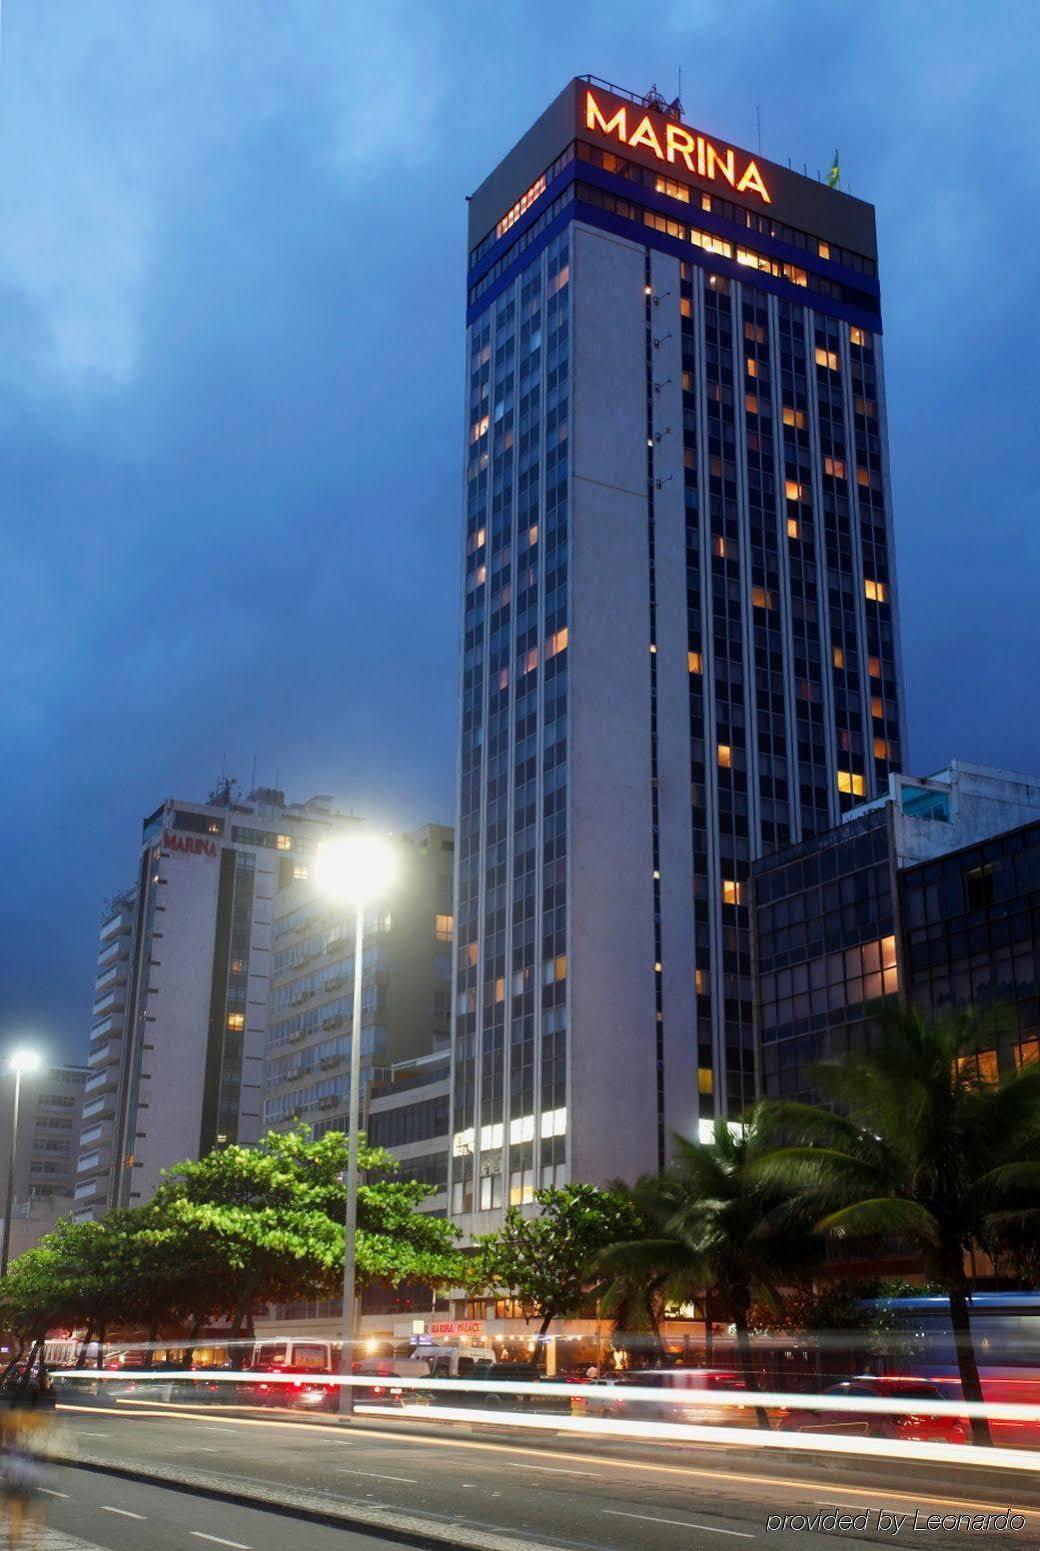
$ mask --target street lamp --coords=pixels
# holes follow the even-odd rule
[[[356,1321],[356,1243],[359,1133],[361,1118],[361,1037],[364,919],[366,905],[389,889],[396,871],[396,856],[390,844],[379,837],[358,835],[323,844],[317,851],[315,873],[318,888],[329,898],[353,906],[355,913],[355,940],[351,1050],[343,1292],[343,1375],[352,1377],[352,1358]],[[344,1383],[340,1390],[340,1416],[353,1415],[353,1385]]]
[[[19,1112],[21,1076],[38,1070],[43,1062],[38,1052],[28,1048],[16,1048],[8,1057],[7,1066],[14,1078],[14,1086],[9,1159],[2,1241],[0,1241],[0,1279],[6,1276],[9,1258],[17,1148],[17,1136]]]

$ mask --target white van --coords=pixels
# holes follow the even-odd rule
[[[457,1347],[420,1345],[416,1348],[414,1355],[423,1359],[429,1364],[429,1377],[434,1378],[464,1378],[474,1375],[499,1361],[492,1348],[476,1346]]]

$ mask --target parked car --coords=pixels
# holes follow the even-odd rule
[[[780,1421],[780,1430],[790,1432],[808,1432],[954,1443],[968,1442],[970,1430],[965,1418],[931,1415],[923,1403],[921,1412],[888,1414],[874,1410],[793,1408],[785,1410]],[[934,1381],[911,1377],[880,1377],[865,1375],[841,1381],[822,1392],[827,1397],[915,1400],[927,1403],[954,1399],[949,1391]]]

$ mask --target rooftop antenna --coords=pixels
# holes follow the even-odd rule
[[[254,755],[252,765],[251,790],[256,790],[256,770],[257,758],[255,754]]]
[[[757,148],[758,154],[760,157],[762,153],[761,124],[760,105],[756,104],[756,120]]]

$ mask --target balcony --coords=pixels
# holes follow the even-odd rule
[[[93,1070],[105,1064],[118,1061],[121,1041],[117,1040],[109,1040],[92,1050],[88,1058],[88,1064]]]
[[[106,941],[109,939],[122,928],[125,918],[123,912],[119,911],[102,924],[100,935],[101,941]]]
[[[116,961],[102,971],[95,979],[95,992],[99,993],[103,991],[125,983],[127,976],[127,965],[121,961]]]
[[[95,1118],[114,1115],[115,1109],[115,1100],[114,1093],[108,1092],[92,1099],[83,1106],[83,1120],[85,1121]]]
[[[93,1013],[94,1017],[98,1018],[114,1013],[123,1007],[125,1003],[125,986],[118,986],[94,1002]]]
[[[94,1143],[109,1139],[106,1134],[108,1129],[102,1121],[90,1126],[82,1131],[79,1140],[81,1148]]]
[[[129,938],[123,937],[117,937],[101,950],[98,955],[97,962],[99,970],[129,955]]]
[[[98,1186],[98,1180],[90,1180],[77,1185],[74,1194],[74,1200],[82,1200],[97,1194]]]

